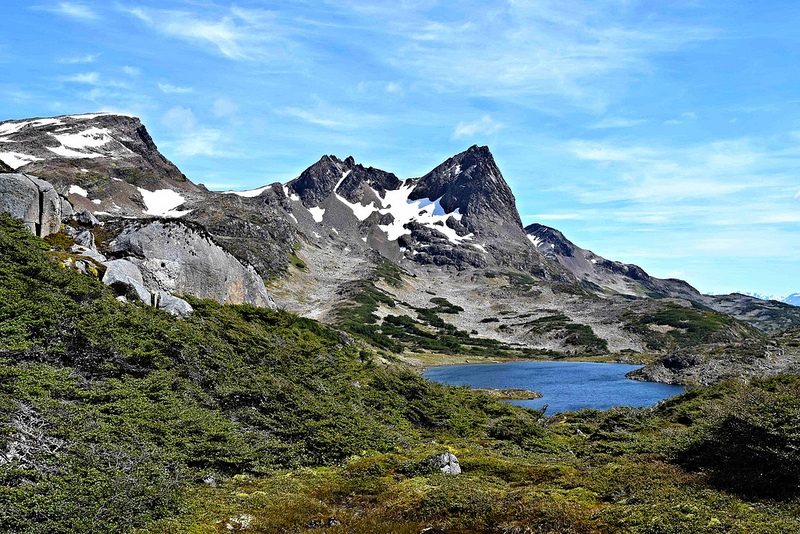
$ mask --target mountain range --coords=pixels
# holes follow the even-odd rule
[[[54,231],[68,239],[63,248],[71,267],[92,265],[105,282],[118,288],[121,298],[137,299],[185,314],[191,310],[171,299],[182,295],[281,308],[303,316],[350,327],[352,331],[386,347],[446,349],[449,345],[468,344],[466,338],[489,340],[517,350],[546,350],[570,353],[641,352],[697,341],[736,341],[761,332],[771,334],[800,323],[800,307],[743,294],[704,295],[683,280],[654,278],[638,266],[605,259],[572,243],[559,230],[538,224],[522,225],[514,197],[488,147],[473,146],[439,164],[424,176],[404,179],[386,171],[362,165],[350,157],[323,156],[294,179],[245,191],[213,191],[192,182],[162,154],[138,118],[116,114],[97,113],[0,122],[0,203],[43,236]],[[45,189],[54,207],[49,211],[44,207]]]

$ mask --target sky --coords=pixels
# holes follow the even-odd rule
[[[788,1],[606,1],[534,0],[441,2],[422,0],[265,1],[207,2],[202,0],[98,1],[4,0],[0,47],[0,120],[107,111],[139,116],[162,152],[193,181],[215,189],[248,189],[293,178],[326,153],[409,177],[419,176],[473,144],[488,145],[516,197],[523,224],[536,222],[560,229],[573,242],[607,258],[639,265],[654,276],[683,278],[703,292],[751,291],[779,296],[800,291],[800,127],[800,3]]]

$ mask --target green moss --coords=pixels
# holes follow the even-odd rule
[[[293,254],[289,256],[290,263],[297,269],[303,271],[307,270],[307,265],[298,257],[294,254]]]

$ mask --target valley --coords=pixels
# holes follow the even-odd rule
[[[419,177],[402,179],[389,172],[327,154],[293,179],[247,191],[212,191],[194,182],[163,156],[139,119],[119,114],[88,114],[0,122],[0,421],[0,530],[17,533],[426,532],[522,534],[527,532],[636,533],[695,532],[776,533],[798,531],[798,395],[800,307],[740,294],[705,296],[683,280],[654,278],[637,266],[605,259],[572,243],[558,230],[538,224],[523,227],[514,196],[487,147],[472,146]],[[630,378],[687,386],[687,392],[650,407],[548,412],[514,406],[496,392],[437,384],[421,377],[421,368],[439,364],[504,362],[513,360],[647,363]]]

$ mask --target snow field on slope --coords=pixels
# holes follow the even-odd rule
[[[413,184],[402,184],[398,190],[386,190],[383,200],[384,207],[377,206],[375,200],[366,206],[358,203],[352,203],[337,193],[338,188],[351,171],[346,171],[334,188],[334,193],[337,199],[351,209],[357,219],[362,222],[373,213],[386,214],[391,214],[394,220],[391,224],[377,226],[386,233],[390,241],[396,240],[403,235],[410,235],[411,231],[403,227],[407,223],[416,222],[441,233],[453,244],[458,244],[473,237],[471,233],[465,236],[459,236],[455,230],[446,225],[446,221],[451,217],[459,221],[463,218],[458,209],[451,213],[445,213],[439,199],[434,200],[428,199],[409,200],[409,196],[414,188]]]
[[[192,210],[180,211],[176,211],[173,209],[184,203],[184,198],[178,193],[171,189],[161,189],[152,192],[139,187],[138,190],[142,196],[147,208],[143,213],[147,215],[163,216],[168,217],[181,217],[189,213]]]

